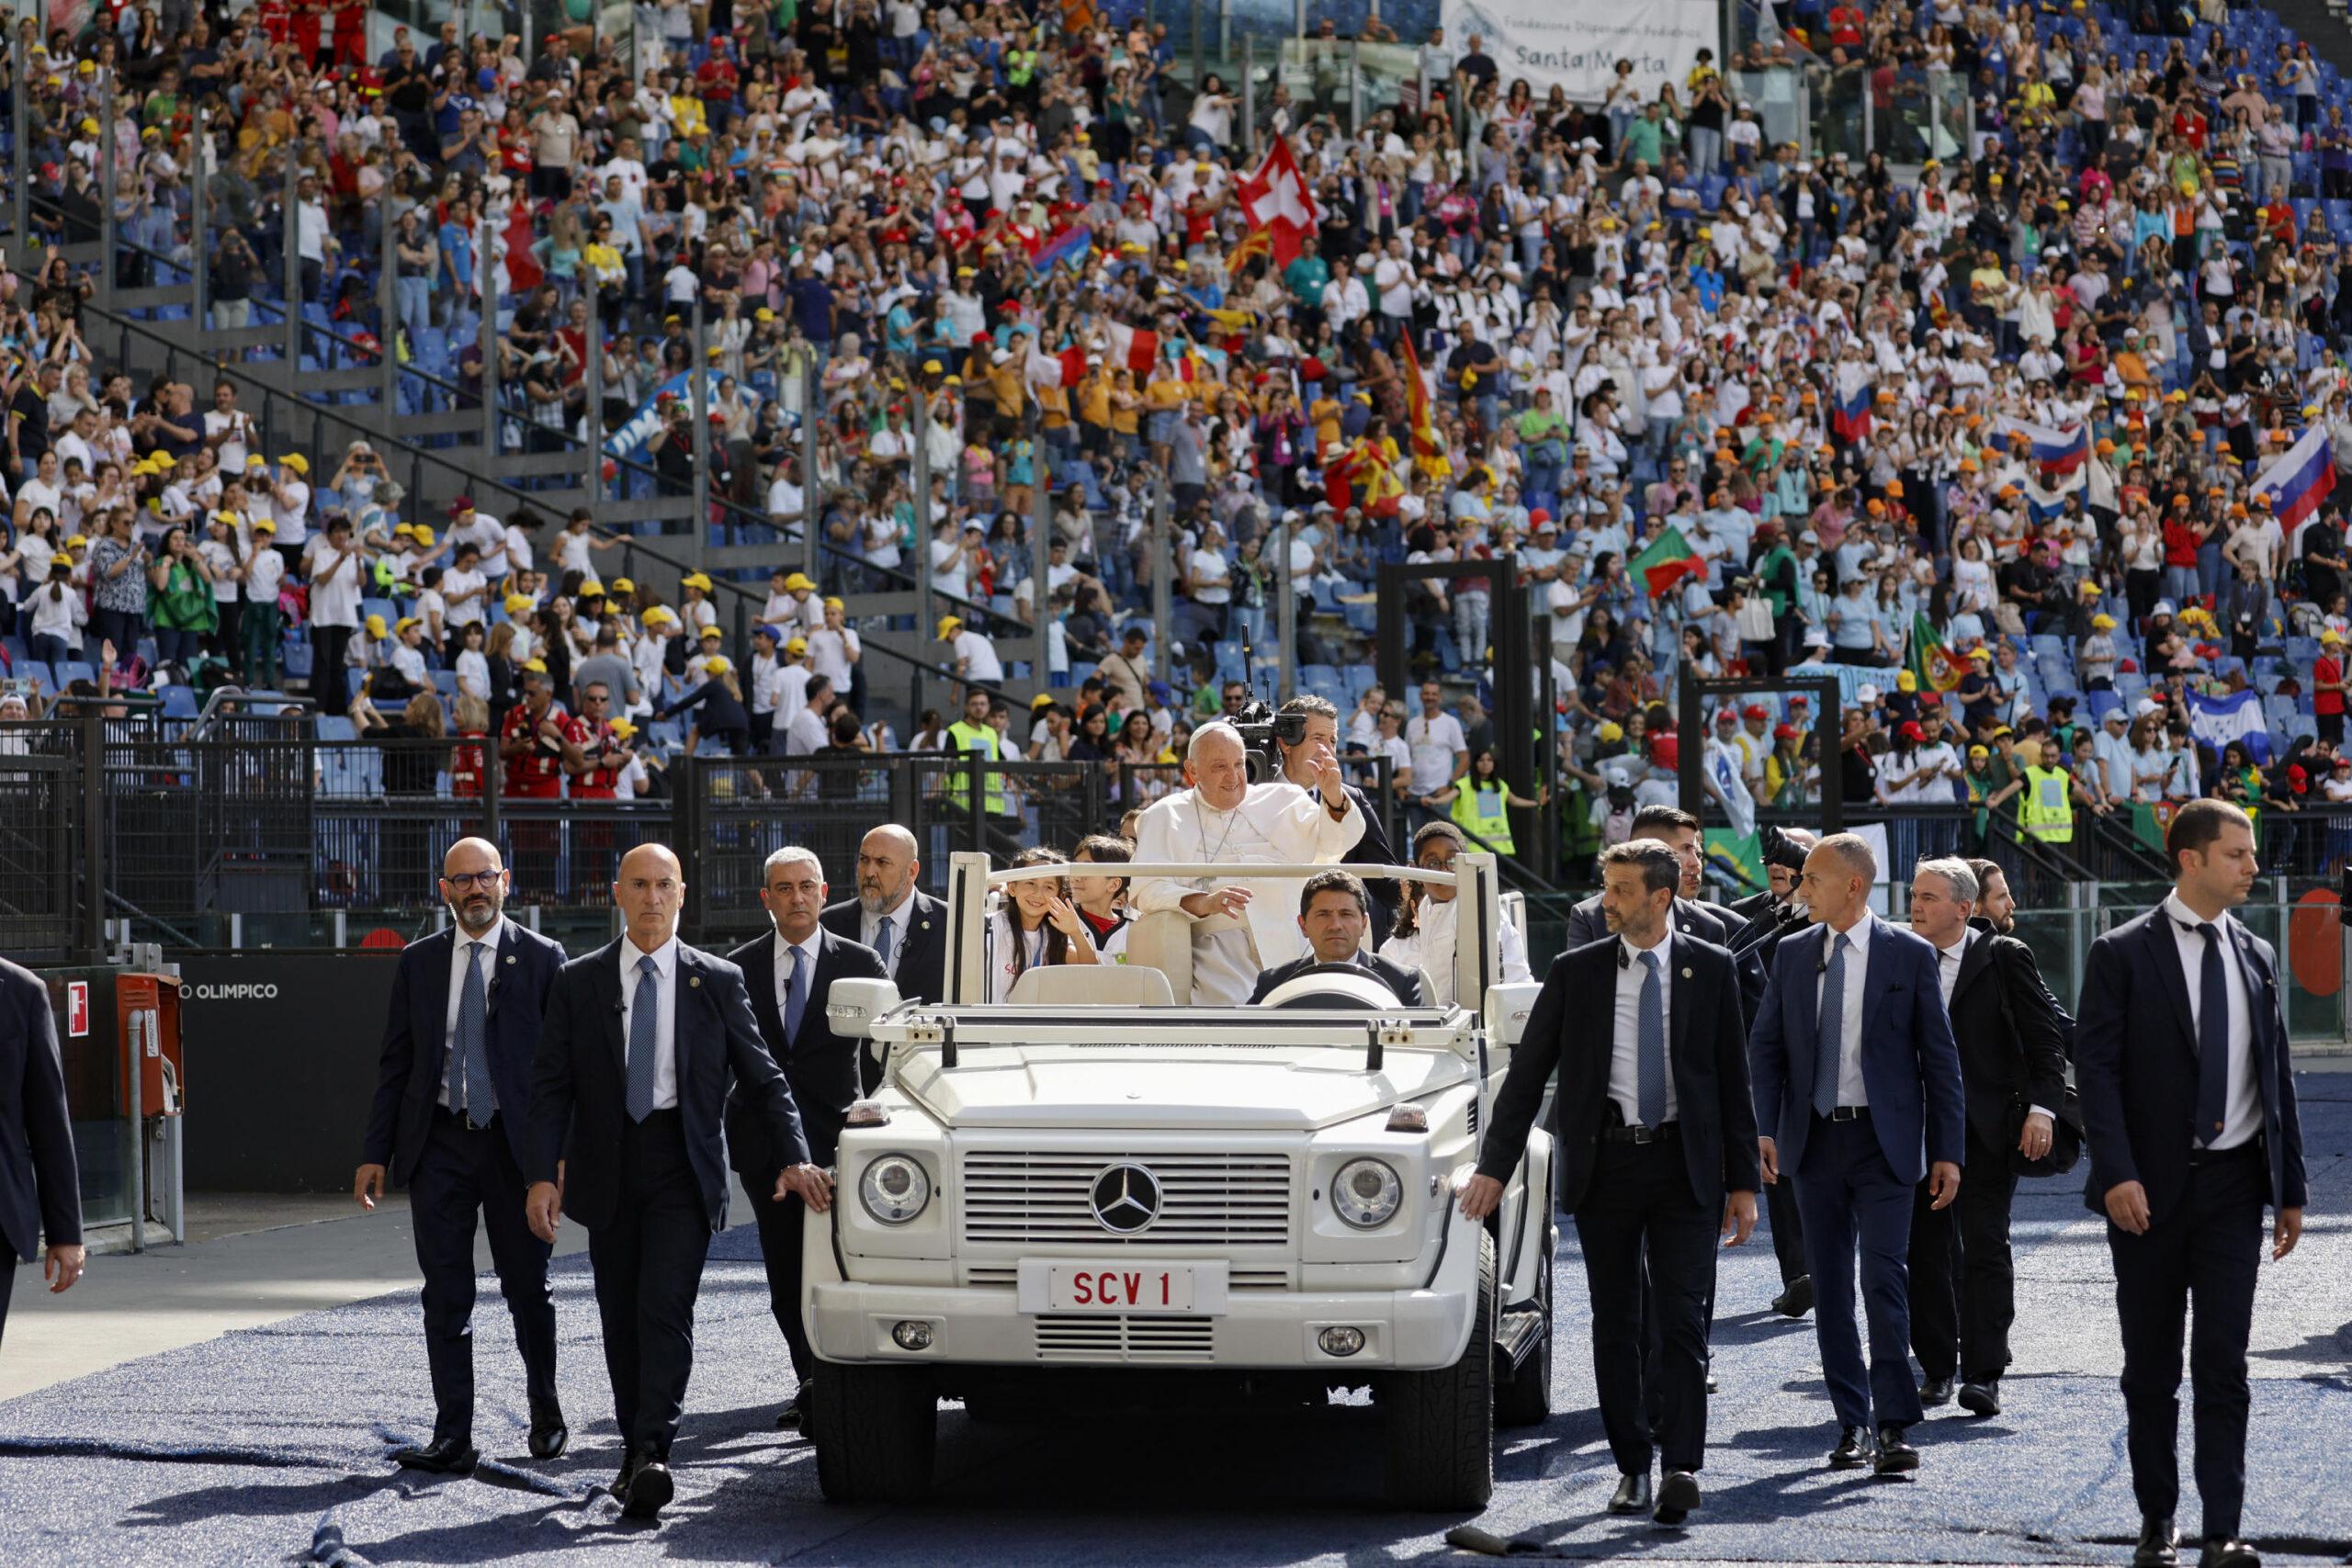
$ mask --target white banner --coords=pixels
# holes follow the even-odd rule
[[[1540,102],[1553,84],[1560,85],[1571,99],[1597,105],[1615,77],[1614,64],[1621,59],[1633,62],[1633,79],[1645,100],[1654,97],[1657,85],[1671,81],[1679,101],[1688,99],[1683,84],[1702,47],[1721,53],[1722,7],[1713,0],[1443,0],[1442,17],[1448,43],[1458,56],[1468,50],[1470,34],[1479,35],[1504,84],[1526,77]]]

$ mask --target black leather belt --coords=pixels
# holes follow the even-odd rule
[[[2235,1160],[2266,1157],[2265,1142],[2259,1134],[2241,1144],[2219,1150],[2193,1146],[2187,1162],[2193,1168],[2222,1164]]]
[[[1668,1121],[1654,1128],[1634,1125],[1620,1125],[1605,1127],[1601,1133],[1602,1139],[1608,1143],[1644,1145],[1662,1141],[1679,1134],[1679,1121]]]
[[[1870,1117],[1870,1108],[1866,1106],[1838,1106],[1824,1120],[1841,1122],[1857,1121]]]
[[[475,1122],[467,1112],[453,1110],[435,1101],[434,1108],[435,1115],[441,1120],[464,1131],[479,1133],[491,1131],[499,1114],[494,1111],[489,1122]]]

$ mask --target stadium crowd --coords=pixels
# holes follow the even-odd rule
[[[1671,798],[1680,745],[1703,745],[1719,782],[1766,806],[1816,798],[2005,807],[2043,838],[2064,818],[2217,795],[2280,810],[2348,802],[2346,536],[2335,463],[2349,462],[2352,143],[2329,67],[2260,11],[2088,6],[1781,6],[1783,39],[1590,106],[1506,78],[1480,37],[1414,39],[1429,95],[1349,123],[1343,90],[1242,97],[1219,75],[1182,78],[1172,40],[1125,6],[649,6],[628,64],[611,34],[412,37],[371,61],[341,11],[123,6],[74,29],[22,21],[35,222],[60,243],[96,236],[101,161],[114,159],[121,281],[204,265],[217,328],[243,325],[285,268],[279,194],[297,169],[297,287],[347,337],[481,397],[481,259],[489,252],[506,441],[650,426],[639,457],[656,487],[693,480],[692,374],[707,375],[711,527],[798,560],[814,526],[820,570],[656,587],[600,567],[629,536],[528,507],[419,509],[372,448],[266,451],[235,383],[136,382],[84,343],[93,286],[53,249],[1,281],[7,525],[0,563],[6,721],[96,693],[153,689],[175,713],[220,682],[300,685],[334,731],[505,737],[510,791],[605,796],[659,792],[662,757],[693,746],[752,754],[944,748],[1169,768],[1199,724],[1250,700],[1238,648],[1272,643],[1283,551],[1297,604],[1299,688],[1333,704],[1348,750],[1385,757],[1418,823],[1487,796],[1558,805],[1572,862],[1623,838],[1635,808]],[[1414,691],[1369,684],[1377,566],[1509,558],[1535,595],[1558,698],[1555,779],[1500,779],[1493,765],[1493,577],[1415,582],[1405,609]],[[1977,91],[1971,142],[1918,172],[1767,142],[1741,83],[1860,67],[1874,92],[1951,71]],[[928,550],[938,666],[968,682],[952,708],[892,722],[868,694],[858,596],[899,582]],[[1697,739],[1674,733],[1680,680],[1843,671],[1838,757],[1822,757],[1804,698],[1724,702]],[[1045,616],[1053,655],[1026,715],[1000,694]],[[396,225],[394,319],[374,307],[382,222]],[[588,291],[595,291],[603,405],[588,407]],[[1052,536],[1042,592],[1030,543],[1041,484]],[[1154,570],[1170,573],[1170,624],[1152,624]],[[216,231],[187,232],[196,179]],[[933,528],[917,536],[917,443]]]

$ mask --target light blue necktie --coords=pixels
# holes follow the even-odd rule
[[[642,956],[638,965],[640,976],[631,1005],[627,1056],[626,1109],[632,1121],[640,1122],[652,1111],[658,1033],[658,966],[652,955]]]
[[[887,915],[881,918],[877,923],[876,947],[886,966],[886,972],[895,973],[895,956],[892,951],[893,931],[893,918]]]
[[[804,953],[797,945],[788,948],[791,957],[791,968],[786,986],[785,1022],[787,1043],[797,1037],[807,1000]]]
[[[1844,957],[1851,939],[1841,932],[1833,938],[1831,954],[1825,971],[1819,1004],[1819,1028],[1813,1100],[1815,1112],[1827,1118],[1837,1107],[1842,1049],[1842,1015],[1846,974]]]
[[[1665,1121],[1667,1084],[1666,1040],[1658,953],[1650,950],[1635,955],[1645,970],[1637,1003],[1637,1110],[1642,1126],[1655,1129]]]
[[[486,1042],[486,988],[481,964],[484,943],[469,942],[469,966],[460,989],[456,1041],[458,1053],[458,1078],[464,1112],[474,1125],[486,1125],[496,1110],[495,1096],[490,1075]]]

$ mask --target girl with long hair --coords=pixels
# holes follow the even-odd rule
[[[1098,956],[1092,932],[1074,904],[1070,881],[1066,875],[1012,883],[1003,897],[1000,908],[990,916],[989,931],[990,1001],[1004,1002],[1023,972],[1037,965],[1098,963]],[[1021,852],[1012,862],[1013,867],[1068,864],[1068,856],[1041,845]]]

